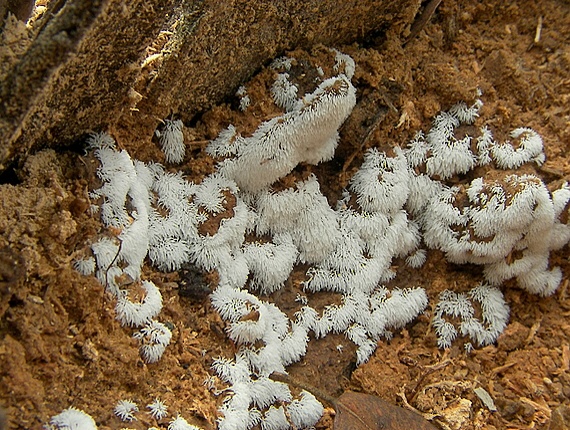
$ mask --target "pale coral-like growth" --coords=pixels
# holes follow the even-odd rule
[[[156,363],[162,356],[171,339],[172,334],[169,328],[165,325],[156,321],[152,321],[147,326],[143,327],[140,331],[135,333],[133,337],[141,341],[140,354],[143,359],[146,363]]]
[[[430,247],[441,249],[449,260],[456,263],[472,263],[485,265],[484,273],[487,280],[496,286],[508,278],[516,277],[519,285],[530,292],[545,295],[551,294],[559,284],[561,276],[559,269],[548,270],[548,260],[550,249],[550,233],[555,223],[554,207],[550,194],[541,180],[536,177],[527,175],[523,176],[509,175],[504,180],[487,183],[481,178],[476,179],[462,192],[465,198],[457,199],[461,189],[457,187],[445,189],[430,201],[421,217],[425,243]],[[518,250],[521,256],[512,261],[508,258],[513,250]]]
[[[154,419],[159,420],[160,420],[166,417],[168,408],[167,407],[160,399],[156,398],[153,402],[147,405],[147,409],[149,409],[149,413]]]
[[[138,327],[142,326],[148,323],[159,314],[162,308],[162,296],[159,289],[150,281],[142,281],[140,285],[144,292],[144,297],[141,303],[132,302],[128,297],[128,292],[124,290],[120,292],[115,308],[116,314],[116,318],[120,321],[123,326]]]
[[[467,336],[480,347],[493,343],[503,331],[508,323],[509,309],[502,294],[497,288],[482,284],[465,294],[446,290],[440,294],[439,301],[434,310],[433,324],[437,337],[438,347],[443,348],[449,348],[453,341],[458,335]],[[475,302],[479,306],[481,313],[481,319],[475,318]]]
[[[73,266],[76,271],[85,276],[95,274],[96,264],[94,257],[89,257],[84,259],[78,259],[74,261]]]
[[[511,142],[506,142],[502,144],[496,144],[491,147],[491,152],[493,160],[498,167],[504,169],[515,169],[528,162],[533,161],[540,165],[544,162],[545,158],[543,151],[543,145],[542,138],[533,130],[529,128],[517,128],[511,132],[511,138],[519,140],[516,150]]]
[[[267,190],[260,193],[256,202],[259,218],[256,225],[257,232],[261,234],[269,233],[274,234],[289,233],[295,245],[299,251],[299,261],[304,262],[315,263],[323,260],[334,248],[340,238],[340,233],[337,215],[329,205],[327,199],[320,191],[316,176],[310,176],[307,180],[297,183],[297,189],[288,189],[278,192]]]
[[[183,130],[183,122],[180,120],[170,120],[168,119],[164,121],[164,126],[162,130],[156,132],[163,151],[165,155],[165,159],[166,163],[171,163],[176,164],[180,163],[184,160],[185,150]]]
[[[256,131],[237,146],[236,155],[219,163],[218,169],[220,173],[236,182],[241,189],[251,192],[258,192],[289,173],[300,161],[314,164],[331,159],[337,144],[338,134],[337,129],[348,116],[355,103],[355,89],[344,74],[323,81],[314,92],[304,97],[301,102],[296,104],[294,109],[283,115],[262,123]],[[222,152],[218,147],[215,152]]]
[[[171,421],[170,422],[168,428],[168,430],[201,430],[200,428],[190,424],[181,416],[177,415],[178,416]]]
[[[92,417],[81,410],[71,407],[64,410],[59,414],[52,417],[47,428],[51,430],[96,430],[97,428],[96,424]]]
[[[136,403],[130,400],[120,400],[115,407],[114,410],[115,415],[123,421],[132,422],[130,421],[136,420],[135,413],[139,411],[138,407]]]

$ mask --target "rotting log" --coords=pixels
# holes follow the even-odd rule
[[[0,84],[0,172],[16,162],[25,154],[44,147],[63,147],[87,132],[113,129],[117,135],[126,129],[141,142],[150,141],[159,122],[174,112],[186,122],[232,93],[265,63],[286,51],[297,47],[308,48],[316,44],[335,46],[364,40],[372,34],[380,34],[388,29],[400,32],[408,28],[419,7],[419,0],[280,0],[177,1],[161,0],[52,0],[48,15],[40,21],[27,50],[10,65]]]

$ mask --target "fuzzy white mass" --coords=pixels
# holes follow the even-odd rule
[[[311,175],[308,179],[297,184],[296,189],[286,189],[275,193],[270,189],[260,192],[256,202],[256,206],[259,217],[256,224],[256,231],[260,234],[270,233],[274,235],[288,233],[299,251],[299,262],[316,263],[322,261],[335,247],[340,238],[340,233],[337,214],[330,206],[326,198],[321,192],[316,176]]]
[[[160,399],[156,398],[153,402],[147,405],[147,409],[149,409],[149,413],[154,419],[159,420],[160,420],[166,417],[168,408]]]
[[[114,414],[123,421],[132,422],[130,421],[136,420],[135,413],[139,411],[138,407],[136,403],[130,400],[120,400],[117,404],[114,409]]]
[[[95,273],[96,265],[95,259],[92,257],[87,257],[89,258],[75,260],[73,264],[73,268],[81,274],[85,276],[91,275]]]
[[[171,340],[172,334],[169,328],[165,325],[156,321],[151,321],[151,322],[133,335],[134,338],[139,339],[141,343],[140,354],[143,359],[146,363],[155,363],[160,359]]]
[[[251,274],[250,289],[259,290],[261,294],[269,294],[281,288],[289,277],[299,254],[297,248],[294,244],[290,234],[286,233],[284,234],[276,234],[274,237],[274,243],[265,243],[255,242],[244,245],[243,253]]]
[[[97,428],[96,424],[92,417],[81,410],[71,407],[64,410],[60,413],[52,417],[47,428],[51,430],[96,430]]]
[[[464,103],[460,103],[452,107],[449,111],[438,114],[433,121],[433,125],[427,135],[417,134],[415,139],[410,143],[407,155],[411,167],[415,168],[424,164],[426,172],[430,177],[438,177],[442,179],[447,179],[457,174],[462,174],[472,169],[477,164],[477,159],[470,149],[471,141],[471,136],[456,137],[455,132],[461,124],[472,124],[478,115],[478,110],[481,104],[478,100],[473,106],[469,107]]]
[[[190,424],[181,416],[179,415],[171,421],[170,422],[168,428],[168,430],[202,430],[198,427]]]
[[[258,192],[292,171],[298,163],[303,162],[314,164],[332,159],[338,140],[338,128],[349,115],[356,102],[355,89],[347,77],[342,74],[323,81],[313,93],[304,96],[291,111],[261,124],[251,137],[244,138],[236,148],[236,155],[219,162],[218,171],[228,178],[236,182],[241,189],[251,192]],[[218,148],[214,152],[223,152]]]
[[[293,84],[289,81],[289,74],[285,73],[279,73],[271,88],[271,93],[273,97],[275,104],[287,111],[292,111],[296,106],[298,99],[297,97],[298,87]]]
[[[570,187],[566,184],[551,194],[541,180],[532,176],[508,174],[475,179],[466,185],[463,175],[478,167],[515,168],[528,161],[543,162],[542,140],[532,129],[516,129],[511,136],[515,143],[497,144],[489,127],[482,127],[478,136],[464,135],[461,126],[474,124],[482,102],[458,104],[439,114],[426,134],[419,132],[404,151],[396,147],[390,156],[374,148],[366,152],[363,163],[333,210],[314,176],[299,180],[294,188],[278,189],[274,184],[301,163],[316,164],[333,158],[340,127],[356,103],[355,90],[350,81],[356,69],[353,59],[335,50],[335,75],[327,78],[318,66],[315,91],[301,96],[291,80],[293,59],[282,58],[273,63],[277,78],[271,87],[272,97],[285,113],[261,124],[250,136],[244,137],[231,125],[209,144],[206,152],[219,160],[216,171],[197,184],[187,181],[181,173],[167,173],[163,166],[133,161],[125,151],[118,151],[112,138],[104,134],[90,136],[89,146],[101,165],[97,172],[102,185],[90,195],[99,205],[102,222],[116,230],[92,245],[96,276],[117,299],[117,317],[124,325],[145,326],[134,336],[141,341],[141,356],[149,363],[159,360],[171,338],[170,329],[153,319],[161,310],[161,296],[157,288],[143,282],[145,297],[138,303],[128,301],[124,280],[139,281],[145,257],[160,270],[173,271],[189,264],[219,274],[219,284],[210,297],[214,308],[227,323],[228,337],[237,345],[234,359],[218,359],[213,366],[214,372],[229,385],[218,423],[219,429],[275,429],[312,426],[322,414],[322,407],[308,392],[294,400],[287,386],[267,378],[273,372],[281,372],[305,355],[310,338],[341,332],[357,345],[357,364],[364,363],[374,353],[378,341],[411,322],[427,307],[427,293],[421,288],[386,288],[381,284],[395,278],[394,259],[403,257],[411,268],[419,267],[427,257],[421,243],[444,252],[450,262],[482,264],[486,283],[468,293],[443,292],[432,322],[441,347],[449,347],[456,336],[465,336],[478,346],[492,343],[508,323],[508,308],[497,286],[507,279],[515,278],[520,286],[533,293],[549,296],[558,286],[562,276],[559,268],[549,268],[549,252],[563,247],[570,239],[570,228],[567,222]],[[281,289],[298,263],[309,266],[303,287],[308,294],[301,309],[291,319],[274,304],[251,293],[271,294]],[[325,305],[320,313],[310,306],[311,293],[327,291],[340,295],[337,305]],[[192,428],[179,416],[171,422],[169,429]]]
[[[491,151],[492,157],[495,163],[499,168],[506,169],[515,169],[528,162],[533,161],[540,165],[544,162],[545,158],[543,151],[543,144],[541,136],[530,128],[517,128],[511,132],[511,138],[519,140],[516,150],[511,142],[506,142],[502,144],[496,144],[492,146]]]
[[[185,152],[183,129],[183,122],[180,120],[167,120],[164,121],[164,126],[162,130],[156,132],[163,151],[165,155],[165,159],[166,163],[178,164],[182,162],[184,158]]]
[[[447,290],[440,294],[439,301],[435,307],[432,324],[436,332],[438,345],[441,349],[450,347],[454,339],[460,334],[468,337],[479,346],[484,346],[495,342],[507,325],[509,316],[509,309],[500,290],[487,284],[482,284],[465,293],[457,293]],[[481,318],[476,318],[474,304],[477,304],[480,310]]]
[[[115,308],[116,315],[116,319],[120,321],[123,326],[135,327],[139,327],[148,323],[159,314],[162,308],[162,296],[155,284],[149,281],[142,281],[140,285],[144,292],[144,297],[141,302],[133,302],[129,299],[127,290],[122,290],[119,294]]]
[[[516,277],[519,285],[533,294],[548,295],[553,293],[562,278],[559,268],[549,269],[548,262],[550,250],[554,248],[551,243],[551,231],[557,223],[552,198],[544,183],[537,177],[529,175],[510,175],[499,181],[485,182],[483,178],[474,179],[468,188],[459,187],[445,188],[431,198],[420,218],[423,230],[425,243],[430,247],[440,249],[445,252],[448,260],[458,264],[471,263],[484,265],[484,275],[488,282],[497,285],[508,279]],[[521,256],[512,259],[514,251]]]

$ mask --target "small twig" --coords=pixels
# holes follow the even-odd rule
[[[115,263],[117,260],[119,255],[120,255],[122,248],[123,240],[122,242],[119,238],[119,246],[117,252],[114,257],[113,259],[106,269],[105,273],[105,277],[106,287],[110,286],[109,285],[108,277],[108,273],[110,269]]]
[[[343,165],[342,171],[343,175],[348,169],[357,154],[361,153],[377,128],[386,115],[386,110],[381,108],[375,116],[372,125],[368,129],[358,149],[351,154],[346,160]]]
[[[444,360],[431,366],[426,366],[425,370],[422,375],[420,375],[419,379],[415,387],[411,392],[410,402],[414,401],[419,393],[420,387],[428,375],[429,375],[445,367],[452,362],[450,359],[445,358]]]
[[[441,2],[441,0],[430,0],[421,14],[414,22],[411,27],[409,36],[403,44],[404,46],[419,34],[419,33],[426,25],[429,21],[434,12]]]

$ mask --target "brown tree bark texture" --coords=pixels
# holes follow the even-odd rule
[[[116,135],[128,129],[125,134],[150,143],[154,131],[161,120],[174,113],[186,122],[234,92],[264,64],[288,50],[298,47],[309,48],[316,44],[335,46],[352,43],[389,30],[401,32],[409,26],[419,7],[419,0],[210,0],[197,1],[181,0],[52,0],[51,8],[25,53],[12,65],[0,85],[0,172],[38,148],[65,146],[91,131],[113,130]]]

